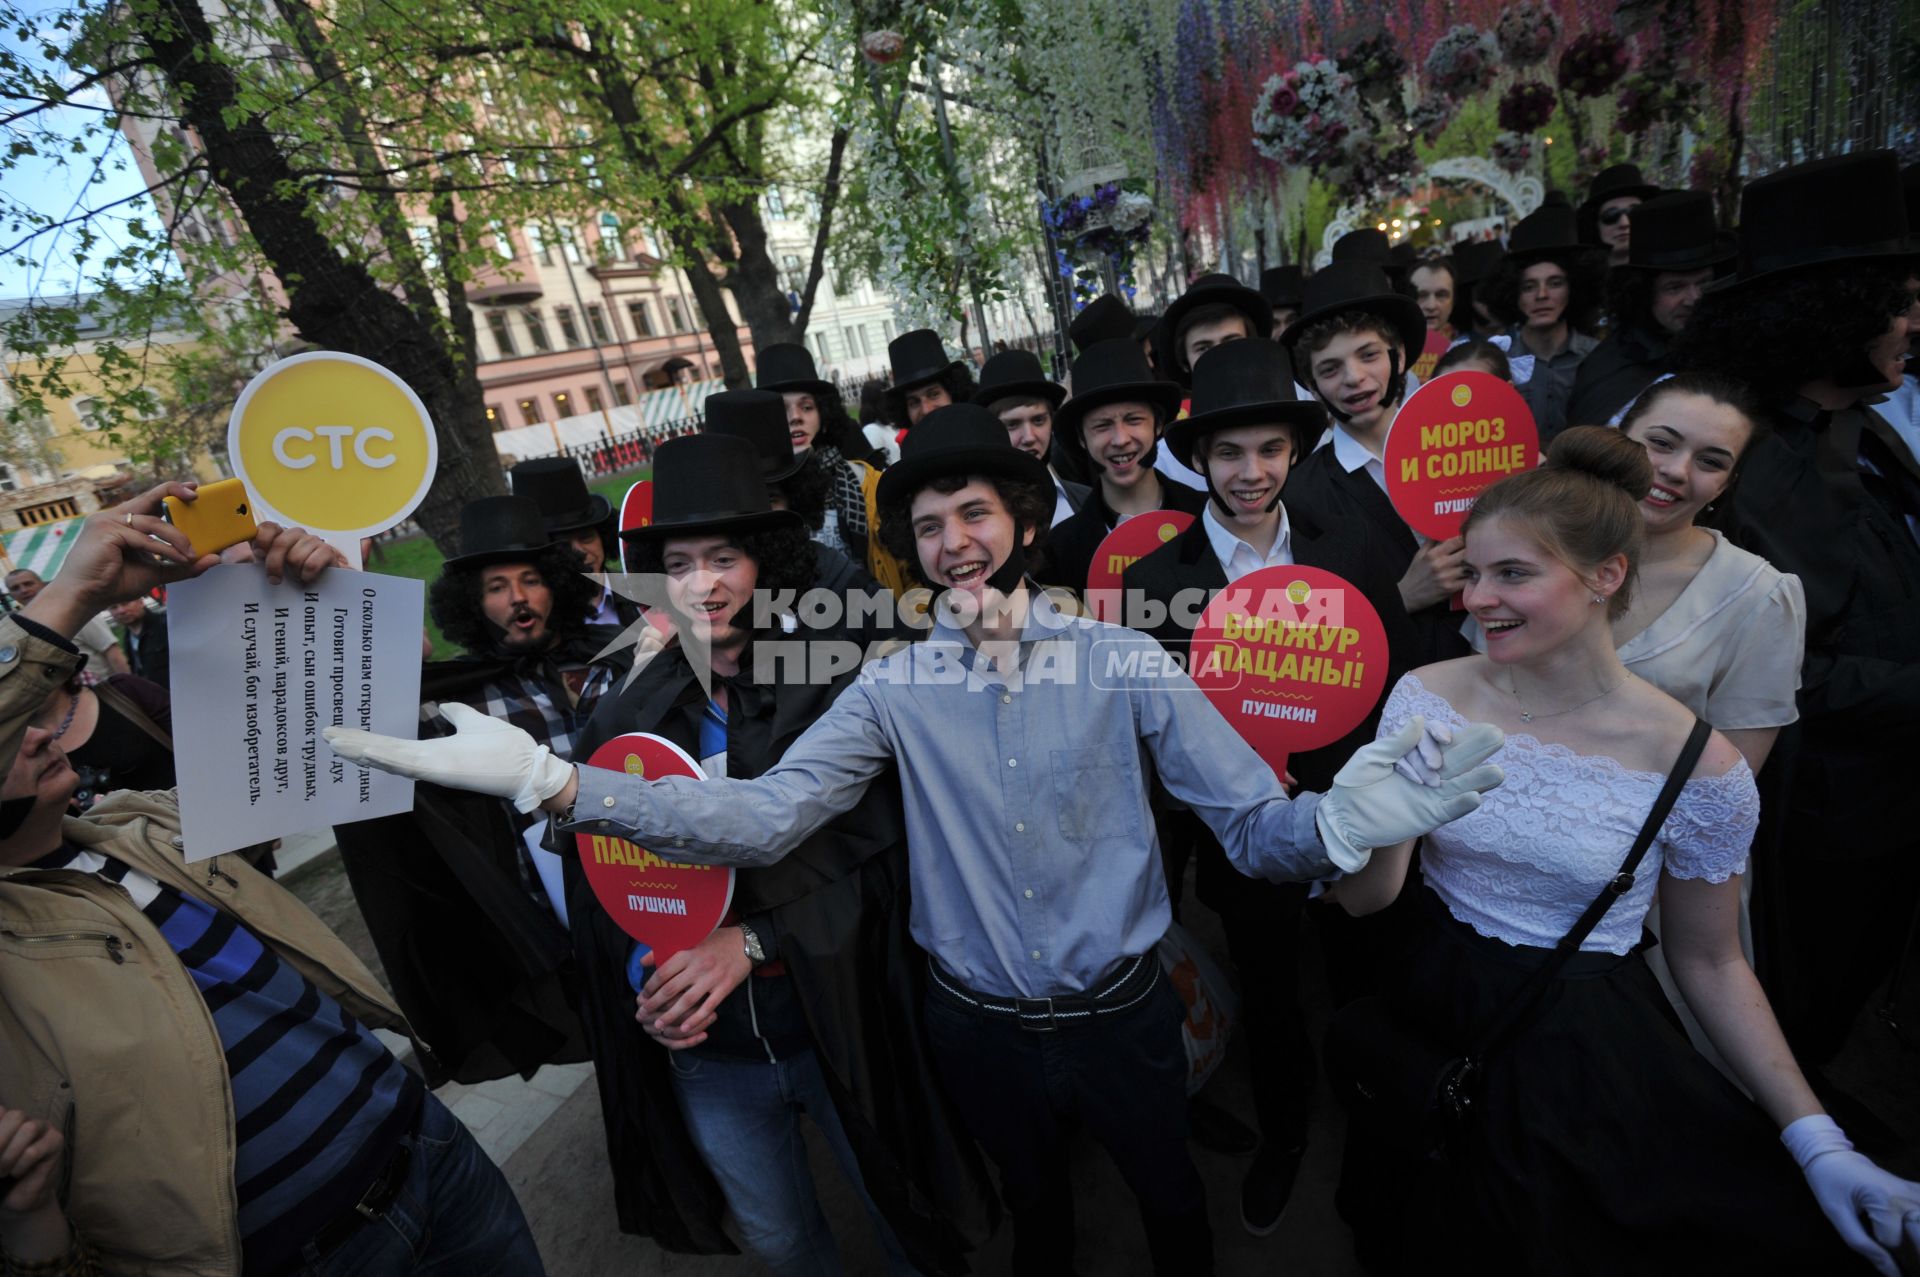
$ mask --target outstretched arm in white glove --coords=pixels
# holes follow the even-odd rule
[[[1478,808],[1481,794],[1499,785],[1505,777],[1499,768],[1484,763],[1504,743],[1504,734],[1492,724],[1474,723],[1443,740],[1439,733],[1427,734],[1423,717],[1415,716],[1397,732],[1360,748],[1338,772],[1316,811],[1317,827],[1331,861],[1349,874],[1365,868],[1374,849],[1398,846]],[[1425,754],[1429,765],[1420,769],[1422,780],[1411,779],[1400,766],[1410,753]],[[1343,891],[1341,902],[1353,908]]]
[[[507,799],[521,812],[530,812],[568,787],[574,779],[574,767],[521,729],[456,702],[443,703],[442,714],[455,729],[454,735],[424,740],[406,740],[338,726],[324,728],[323,735],[336,754],[345,759],[418,780]]]

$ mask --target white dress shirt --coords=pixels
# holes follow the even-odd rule
[[[1293,564],[1290,523],[1284,504],[1278,510],[1280,521],[1277,535],[1271,548],[1264,558],[1218,516],[1216,502],[1209,500],[1202,514],[1203,527],[1213,551],[1230,582],[1266,567]]]
[[[1335,423],[1327,433],[1336,459],[1347,472],[1352,473],[1363,468],[1384,493],[1387,489],[1384,463],[1344,429],[1342,425]]]

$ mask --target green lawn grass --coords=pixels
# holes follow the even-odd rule
[[[369,570],[388,575],[414,578],[430,583],[440,575],[443,557],[436,545],[424,535],[416,535],[399,541],[379,543],[366,566]],[[644,467],[589,483],[590,490],[605,496],[617,510],[627,491],[635,481],[650,477],[651,469]],[[429,617],[424,620],[433,646],[433,660],[445,659],[458,655],[458,649],[446,641]]]

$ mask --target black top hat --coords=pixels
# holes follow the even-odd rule
[[[892,379],[891,389],[900,390],[933,380],[958,365],[958,361],[950,359],[939,336],[932,329],[917,329],[903,333],[890,342],[888,348]]]
[[[819,376],[813,355],[805,346],[795,343],[775,343],[758,351],[756,388],[763,391],[805,393],[814,395],[837,394],[837,386]]]
[[[588,490],[578,462],[568,456],[523,461],[510,469],[510,486],[513,494],[532,500],[539,509],[547,532],[554,535],[598,525],[611,518],[613,510],[608,498]]]
[[[1135,316],[1124,300],[1111,294],[1104,294],[1088,304],[1069,322],[1068,335],[1076,353],[1082,353],[1094,344],[1103,340],[1128,337],[1135,327]]]
[[[1530,264],[1540,259],[1579,252],[1589,246],[1582,244],[1576,229],[1577,212],[1563,199],[1559,201],[1549,200],[1515,224],[1507,244],[1507,256],[1520,264]]]
[[[1045,398],[1055,410],[1067,396],[1066,388],[1046,378],[1037,355],[1023,349],[1009,349],[990,357],[982,368],[977,389],[972,397],[973,403],[987,407],[999,399],[1018,396]]]
[[[1164,437],[1174,456],[1197,471],[1194,456],[1205,436],[1224,429],[1256,425],[1287,425],[1292,431],[1298,457],[1310,453],[1326,425],[1326,413],[1319,403],[1298,398],[1291,361],[1284,348],[1271,342],[1234,341],[1206,351],[1195,365],[1190,415],[1170,425]]]
[[[1596,213],[1603,204],[1616,198],[1633,197],[1648,200],[1661,193],[1661,187],[1645,180],[1637,166],[1629,162],[1610,166],[1600,171],[1590,184],[1587,196],[1580,207],[1582,211]]]
[[[1501,245],[1492,241],[1469,241],[1455,246],[1452,251],[1453,271],[1456,286],[1476,284],[1489,277],[1497,267],[1505,252]]]
[[[1393,290],[1383,270],[1370,262],[1350,261],[1331,263],[1308,278],[1303,288],[1302,313],[1281,335],[1281,343],[1292,356],[1306,328],[1342,311],[1362,311],[1384,318],[1398,334],[1403,347],[1403,366],[1410,364],[1424,347],[1427,329],[1425,318],[1415,300]]]
[[[1198,277],[1164,312],[1155,332],[1154,339],[1160,368],[1177,379],[1181,386],[1188,384],[1190,374],[1182,365],[1179,343],[1180,329],[1186,317],[1201,307],[1218,304],[1231,306],[1246,316],[1252,329],[1251,337],[1270,339],[1273,327],[1273,307],[1261,294],[1226,274],[1212,273]]]
[[[1689,272],[1704,269],[1732,259],[1736,252],[1732,244],[1717,232],[1711,195],[1699,192],[1673,192],[1650,199],[1635,209],[1627,267],[1652,271]]]
[[[1376,228],[1361,228],[1342,235],[1333,244],[1330,251],[1330,262],[1364,262],[1385,268],[1392,262],[1392,245],[1386,233]]]
[[[800,514],[792,510],[772,510],[754,446],[738,435],[710,430],[703,433],[673,438],[660,444],[655,451],[653,472],[655,499],[652,524],[621,531],[621,538],[630,541],[707,533],[747,533],[785,526],[804,527]]]
[[[1052,488],[1052,478],[1045,463],[1013,445],[1005,426],[981,405],[968,403],[943,406],[926,415],[906,436],[900,458],[881,473],[875,498],[881,506],[904,500],[929,480],[947,476],[1000,476]]]
[[[703,404],[704,430],[713,434],[730,435],[745,440],[757,454],[759,471],[764,482],[776,483],[792,476],[807,462],[806,454],[795,457],[784,400],[781,395],[765,390],[721,391],[709,396]]]
[[[1163,422],[1176,412],[1184,392],[1178,383],[1156,379],[1139,344],[1127,339],[1110,339],[1095,344],[1074,361],[1071,371],[1073,393],[1055,413],[1056,439],[1064,436],[1073,448],[1085,450],[1078,427],[1087,410],[1117,402],[1143,402],[1160,408]]]
[[[1736,273],[1721,286],[1735,287],[1788,271],[1846,260],[1900,259],[1917,251],[1907,232],[1906,211],[1896,157],[1890,150],[1851,153],[1797,165],[1749,183],[1742,192]]]
[[[1268,268],[1261,274],[1259,292],[1276,309],[1293,309],[1299,307],[1301,300],[1301,291],[1305,276],[1303,268],[1297,265],[1285,265]]]
[[[1920,238],[1920,160],[1903,167],[1901,173],[1910,238]]]
[[[1159,325],[1161,316],[1156,313],[1138,315],[1128,336],[1137,343],[1146,341],[1153,336]]]
[[[553,548],[555,543],[545,527],[540,508],[531,497],[516,495],[480,497],[460,510],[460,554],[444,561],[443,570],[449,572],[474,569],[505,562],[528,561]]]

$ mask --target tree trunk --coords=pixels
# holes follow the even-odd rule
[[[287,293],[287,318],[303,339],[323,348],[356,354],[379,362],[409,384],[424,402],[441,440],[439,467],[431,491],[414,516],[445,553],[455,549],[458,508],[473,498],[504,491],[504,481],[485,421],[482,392],[471,365],[458,365],[437,332],[357,262],[343,259],[313,216],[288,157],[263,117],[245,110],[235,75],[213,52],[217,38],[196,0],[162,0],[154,7],[135,5],[125,10],[126,20],[154,53],[179,104],[182,121],[198,134],[214,177],[234,205]]]
[[[727,281],[756,348],[798,340],[793,307],[780,279],[779,270],[768,249],[769,236],[755,201],[737,200],[718,204],[718,210],[734,240],[737,255]]]

